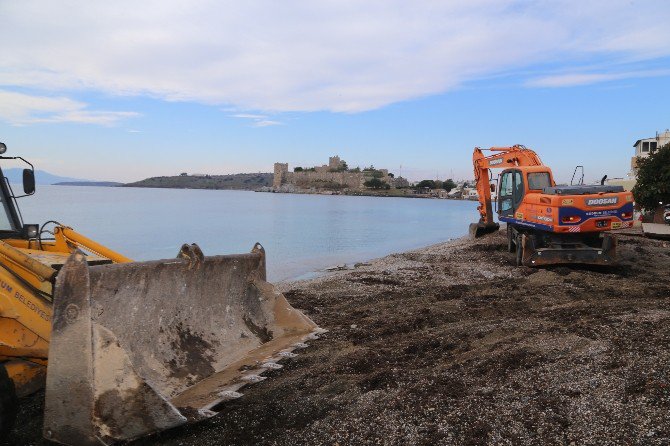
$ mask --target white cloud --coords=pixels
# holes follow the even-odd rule
[[[598,83],[625,79],[664,76],[670,75],[670,70],[648,70],[642,71],[603,73],[569,73],[544,76],[529,80],[526,85],[533,87],[567,87],[588,85]]]
[[[64,97],[52,97],[31,95],[4,90],[0,90],[0,119],[8,122],[13,125],[24,125],[37,123],[58,122],[67,122],[106,125],[111,125],[122,119],[138,116],[136,112],[95,111],[86,109],[86,104]]]
[[[231,115],[231,117],[245,119],[250,119],[259,120],[264,119],[268,116],[265,115],[255,114],[233,114],[235,115]]]
[[[283,123],[279,121],[271,120],[258,120],[254,122],[253,126],[258,127],[266,127],[270,126],[283,125]]]
[[[53,92],[91,90],[120,95],[146,95],[166,100],[189,101],[228,106],[237,110],[358,112],[453,89],[469,81],[500,74],[520,77],[520,72],[550,63],[579,67],[596,59],[603,61],[603,73],[572,81],[598,81],[611,79],[610,69],[622,63],[640,63],[670,55],[670,8],[665,0],[590,0],[529,1],[525,0],[470,0],[466,2],[435,0],[356,0],[218,1],[210,0],[183,2],[164,0],[145,1],[82,2],[68,9],[59,2],[27,0],[1,3],[0,57],[0,85],[31,87]]]
[[[269,119],[267,115],[256,114],[244,113],[237,113],[239,114],[230,115],[231,117],[243,119],[248,119],[253,121],[251,125],[254,127],[266,127],[270,126],[283,125],[283,122]]]

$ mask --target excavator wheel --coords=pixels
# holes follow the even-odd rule
[[[519,233],[516,238],[516,266],[522,266],[523,264],[523,234]]]
[[[14,382],[10,379],[5,367],[0,363],[0,442],[8,436],[14,424],[18,410],[18,399],[15,390]]]
[[[515,252],[515,247],[514,234],[512,229],[510,225],[508,223],[507,228],[507,246],[508,252],[512,253]]]

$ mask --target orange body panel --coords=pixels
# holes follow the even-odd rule
[[[529,192],[525,196],[521,205],[516,213],[515,218],[535,223],[551,226],[551,231],[558,233],[573,232],[599,232],[609,230],[626,228],[632,225],[633,218],[632,211],[633,198],[631,192],[623,192],[593,195],[554,195]],[[588,200],[597,200],[601,197],[607,199],[616,198],[616,204],[598,206],[588,205]],[[579,219],[572,222],[563,222],[562,217],[572,209],[579,211],[572,214]],[[631,212],[616,212],[627,204],[631,207]],[[578,231],[573,228],[579,228]]]

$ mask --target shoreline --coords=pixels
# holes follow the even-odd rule
[[[107,187],[138,188],[145,189],[164,189],[187,190],[234,191],[240,191],[275,194],[292,195],[309,195],[332,196],[369,197],[398,198],[435,199],[443,200],[466,201],[476,202],[479,200],[469,199],[442,197],[434,196],[430,194],[390,194],[382,192],[376,193],[369,191],[359,191],[348,193],[342,193],[338,191],[325,190],[284,192],[271,190],[252,189],[244,188],[216,188],[194,187],[180,187],[158,186],[144,186],[125,184],[110,186],[103,186]]]
[[[345,274],[357,271],[375,270],[382,266],[392,263],[393,258],[399,256],[407,254],[418,253],[435,248],[449,246],[460,246],[469,242],[469,235],[463,235],[463,236],[450,239],[444,241],[387,254],[380,257],[376,257],[348,262],[301,274],[293,278],[284,279],[273,282],[274,286],[282,289],[286,289],[303,284],[307,285],[319,280],[337,276],[339,274]],[[314,277],[303,278],[303,277],[313,275]]]

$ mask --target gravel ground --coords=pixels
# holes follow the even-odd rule
[[[311,281],[280,284],[290,301],[329,331],[264,381],[244,389],[244,397],[226,404],[218,416],[199,424],[180,428],[136,442],[132,445],[356,445],[360,444],[445,445],[603,445],[670,444],[670,243],[623,235],[620,239],[620,265],[614,268],[556,267],[537,269],[513,267],[513,255],[508,253],[502,232],[475,241],[459,240],[380,259],[350,271],[339,272]],[[42,394],[24,400],[18,432],[9,440],[11,444],[46,444],[40,438]]]

